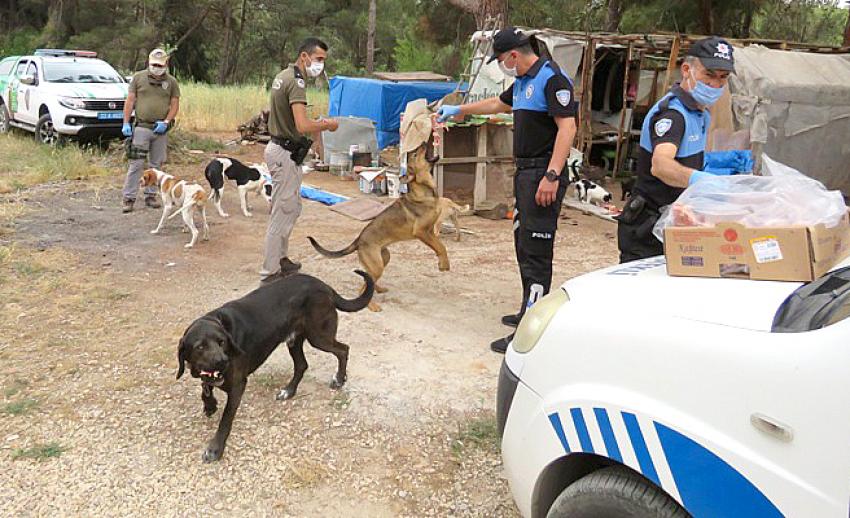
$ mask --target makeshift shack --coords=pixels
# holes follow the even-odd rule
[[[827,55],[773,50],[759,46],[735,49],[736,73],[730,77],[729,85],[732,97],[733,130],[748,130],[755,157],[760,157],[763,152],[782,163],[789,165],[822,182],[827,188],[842,191],[845,196],[850,195],[850,95],[850,55]]]
[[[349,116],[365,117],[376,123],[378,148],[382,149],[399,142],[400,117],[408,102],[417,99],[423,98],[430,102],[440,99],[456,89],[457,83],[441,81],[396,81],[338,76],[330,79],[329,112],[330,117]]]
[[[730,83],[731,99],[713,109],[714,128],[720,127],[727,131],[744,129],[752,132],[750,140],[781,160],[796,166],[806,155],[796,150],[807,150],[806,154],[830,154],[829,159],[800,169],[836,188],[840,187],[830,176],[847,177],[847,169],[836,168],[835,164],[847,162],[850,151],[846,143],[838,143],[847,133],[847,106],[850,102],[850,83],[846,75],[850,49],[770,40],[728,39],[735,46],[738,74]],[[579,103],[578,132],[575,145],[584,155],[586,163],[605,167],[614,175],[633,171],[641,124],[646,113],[678,78],[678,65],[692,43],[703,37],[698,35],[587,33],[525,29],[545,44],[554,59],[572,80]],[[491,45],[477,44],[466,103],[500,94],[513,80],[503,75],[495,62],[488,64],[482,58],[489,54]],[[472,41],[489,41],[493,31],[478,31]],[[797,162],[777,150],[793,140],[795,144],[785,152],[797,154]],[[840,188],[850,194],[849,185]],[[769,104],[775,99],[782,107]]]

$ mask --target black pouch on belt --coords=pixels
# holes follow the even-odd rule
[[[616,216],[616,219],[626,224],[634,224],[645,210],[646,208],[646,199],[639,194],[633,194],[625,205],[620,215]]]
[[[310,148],[312,144],[312,140],[306,137],[302,137],[294,142],[294,149],[290,149],[292,159],[296,164],[300,166],[303,162],[309,152]]]

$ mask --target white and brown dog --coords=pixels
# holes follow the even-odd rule
[[[163,213],[158,225],[151,233],[158,234],[167,220],[181,214],[186,227],[192,234],[191,241],[184,246],[189,249],[196,244],[199,232],[194,223],[194,213],[199,210],[202,218],[204,234],[203,238],[206,242],[209,238],[209,229],[205,212],[206,193],[202,187],[195,183],[188,183],[183,180],[178,180],[173,176],[157,169],[149,169],[144,172],[140,183],[142,187],[158,185],[163,205]],[[169,215],[169,213],[175,204],[181,207]]]
[[[243,214],[247,217],[251,217],[250,208],[247,201],[247,193],[252,192],[263,195],[270,204],[271,196],[271,185],[269,171],[265,164],[255,164],[247,165],[233,158],[219,157],[212,160],[205,169],[205,176],[211,187],[209,198],[213,200],[220,216],[225,218],[230,216],[221,208],[221,197],[226,180],[232,181],[236,186],[238,191]]]

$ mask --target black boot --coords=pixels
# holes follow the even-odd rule
[[[505,337],[501,338],[492,342],[490,345],[491,350],[497,353],[504,354],[508,346],[513,339],[514,335],[513,333]]]
[[[501,318],[501,322],[503,325],[516,328],[521,320],[521,314],[512,314],[510,315],[505,315]]]

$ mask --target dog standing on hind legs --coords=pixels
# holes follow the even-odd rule
[[[453,207],[440,202],[444,199],[438,196],[431,172],[432,164],[438,159],[431,155],[430,143],[426,142],[408,154],[408,180],[409,192],[390,206],[367,225],[353,242],[343,250],[331,251],[324,248],[312,237],[307,237],[315,249],[323,255],[334,258],[357,252],[359,261],[375,283],[375,291],[379,293],[387,292],[386,288],[381,287],[378,282],[391,257],[388,246],[395,242],[417,239],[429,246],[438,256],[438,267],[440,271],[448,271],[450,267],[446,248],[434,230],[442,213]],[[381,311],[379,306],[373,299],[369,304],[369,309],[373,311]]]
[[[163,212],[158,225],[151,233],[158,234],[162,229],[167,219],[170,219],[181,213],[185,225],[184,232],[187,228],[192,234],[192,238],[185,248],[192,248],[197,242],[199,232],[194,223],[194,212],[199,211],[202,217],[204,234],[203,239],[209,241],[209,227],[207,222],[205,210],[206,194],[200,185],[182,180],[178,180],[173,176],[157,169],[149,169],[144,172],[140,183],[142,187],[158,185],[163,205]],[[178,210],[168,215],[175,203],[181,206]]]

